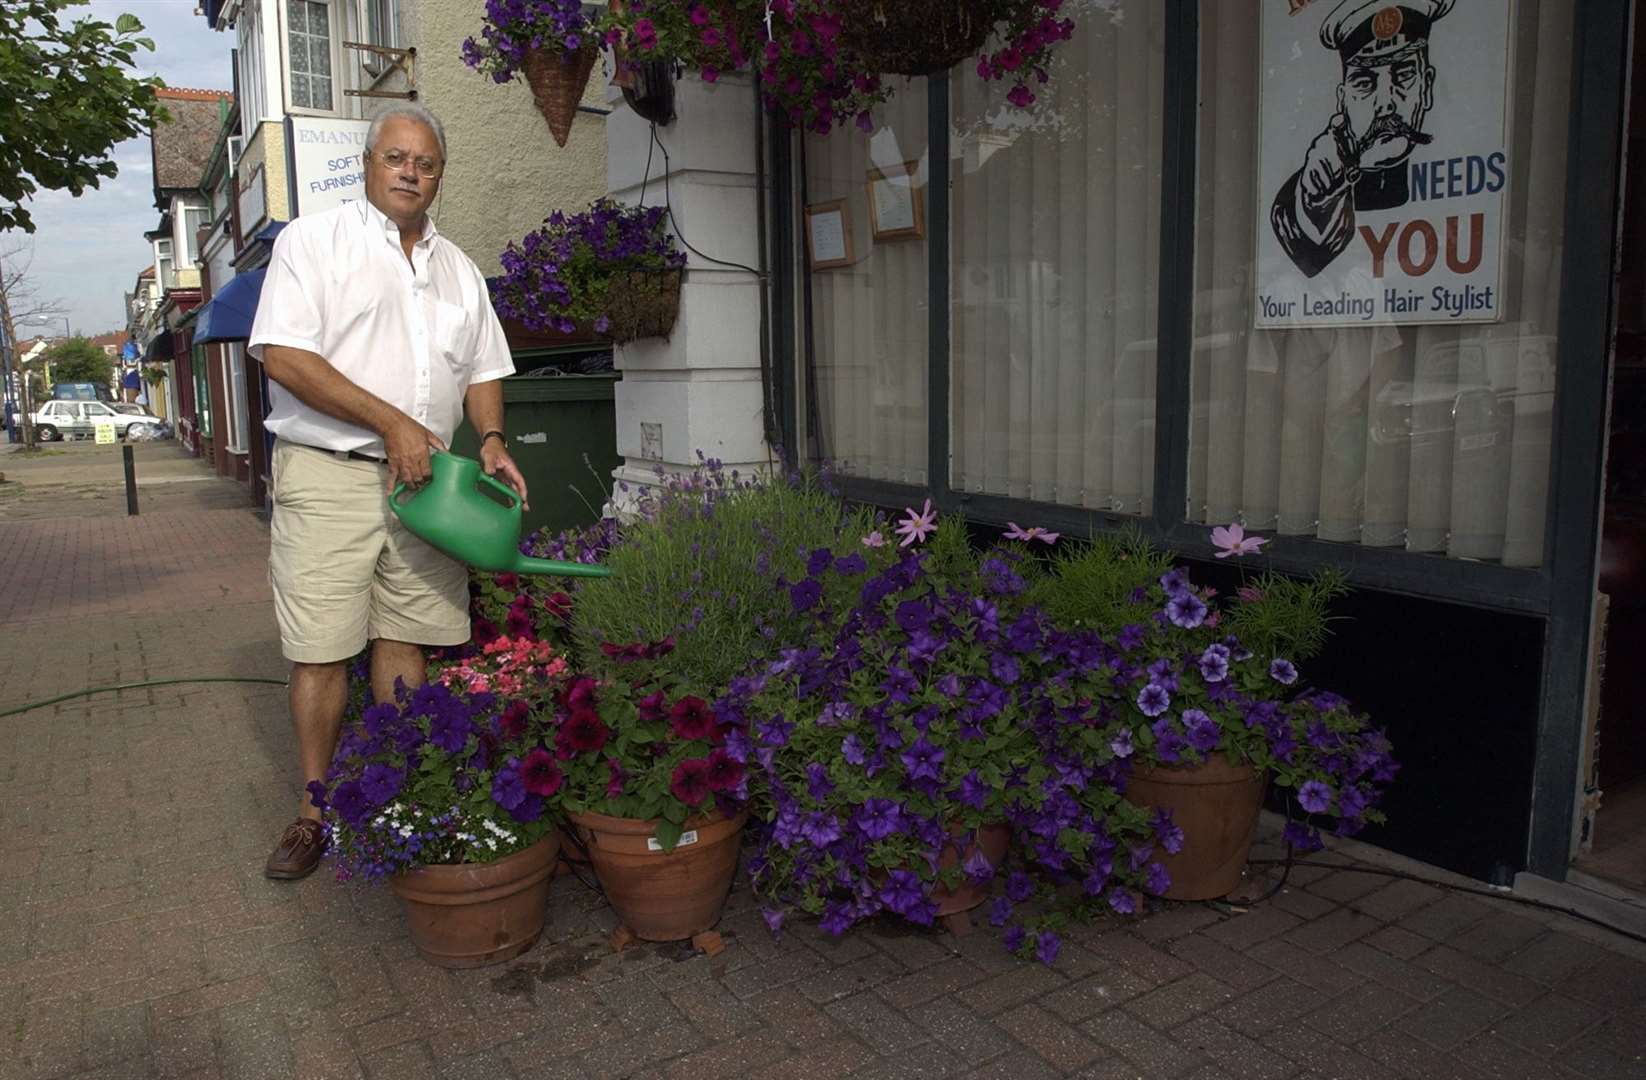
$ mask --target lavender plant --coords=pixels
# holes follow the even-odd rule
[[[827,490],[827,477],[817,473],[765,480],[742,476],[716,460],[701,457],[698,466],[686,474],[659,473],[658,482],[641,500],[639,517],[624,526],[622,541],[604,556],[613,576],[581,582],[574,593],[577,651],[584,668],[599,675],[615,673],[613,651],[628,643],[672,639],[675,649],[657,662],[688,691],[710,699],[751,666],[809,633],[819,612],[843,613],[847,584],[817,579],[807,572],[817,559],[829,558],[845,537],[864,565],[883,566],[891,560],[892,545],[882,538],[872,547],[859,540],[878,531],[873,511],[849,509]]]

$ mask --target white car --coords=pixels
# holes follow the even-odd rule
[[[106,423],[114,426],[116,437],[124,439],[133,426],[157,427],[163,422],[158,418],[140,411],[138,415],[116,410],[111,404],[99,401],[52,400],[44,404],[32,417],[37,436],[42,442],[81,437],[94,438],[97,425]]]

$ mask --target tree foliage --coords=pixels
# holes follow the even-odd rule
[[[7,0],[0,4],[0,144],[0,231],[16,228],[33,233],[32,217],[22,204],[38,190],[66,190],[76,197],[119,172],[110,155],[115,144],[144,133],[166,117],[157,100],[155,89],[163,84],[158,78],[136,79],[127,75],[138,49],[154,50],[153,40],[139,36],[144,28],[136,16],[121,14],[113,25],[85,17],[67,23],[59,14],[87,0]]]
[[[90,382],[104,386],[109,385],[113,372],[113,362],[100,347],[93,345],[86,337],[78,336],[47,348],[39,359],[50,365],[53,382]]]

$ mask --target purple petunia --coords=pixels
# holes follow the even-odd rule
[[[1110,747],[1117,758],[1127,758],[1132,754],[1134,749],[1132,739],[1132,734],[1129,728],[1122,727],[1110,740]]]
[[[1032,878],[1022,871],[1014,871],[1008,877],[1005,889],[1006,896],[1014,902],[1023,902],[1034,894],[1034,883]]]
[[[1310,852],[1320,849],[1323,845],[1318,830],[1301,822],[1290,822],[1283,828],[1283,836],[1286,841],[1300,852]]]
[[[1110,891],[1108,900],[1112,909],[1119,914],[1133,914],[1137,909],[1136,899],[1130,891],[1117,886]]]
[[[981,779],[975,768],[962,778],[956,797],[963,803],[975,809],[981,809],[985,806],[991,790]]]
[[[770,932],[775,938],[780,936],[786,913],[781,909],[762,909],[762,916],[767,925]]]
[[[814,578],[808,578],[790,587],[789,592],[793,610],[798,613],[808,611],[816,606],[822,594],[822,585]]]
[[[361,791],[371,802],[379,806],[385,805],[399,793],[404,783],[404,772],[383,763],[373,763],[365,768],[360,780]]]
[[[899,869],[890,871],[879,893],[879,898],[888,910],[900,915],[909,915],[926,902],[924,885],[919,875],[912,871]]]
[[[1004,896],[996,898],[990,905],[988,918],[991,925],[997,928],[1003,926],[1011,916],[1014,906],[1011,900]]]
[[[527,795],[524,779],[518,768],[519,764],[517,760],[512,759],[494,776],[491,793],[492,799],[505,810],[512,812],[519,808]]]
[[[1309,813],[1323,813],[1329,808],[1332,796],[1331,789],[1324,783],[1318,780],[1308,780],[1300,786],[1297,793],[1298,803]]]
[[[1189,709],[1183,712],[1181,719],[1190,746],[1203,755],[1209,753],[1217,747],[1221,737],[1221,732],[1218,726],[1203,710]]]
[[[1271,678],[1283,685],[1292,685],[1298,677],[1298,671],[1295,665],[1288,660],[1277,658],[1271,662],[1268,672]]]
[[[1166,605],[1165,611],[1168,618],[1174,625],[1184,629],[1192,629],[1202,625],[1208,613],[1207,605],[1194,593],[1186,590],[1173,596]]]
[[[898,831],[900,824],[900,813],[898,805],[890,799],[884,798],[872,797],[865,800],[853,820],[853,824],[868,840],[875,841],[883,839]]]
[[[819,762],[808,763],[806,770],[808,787],[808,793],[812,799],[821,802],[834,790],[834,784],[830,781],[827,767]]]
[[[824,848],[841,838],[841,829],[838,821],[833,815],[822,812],[815,812],[807,815],[801,829],[801,834],[815,848]]]
[[[850,734],[842,741],[841,748],[842,756],[848,763],[859,766],[864,765],[866,758],[865,750],[856,734]]]
[[[1003,936],[1003,944],[1009,952],[1016,953],[1023,947],[1026,937],[1026,931],[1020,924],[1008,927]]]
[[[1145,716],[1152,717],[1160,716],[1170,707],[1171,699],[1169,693],[1158,684],[1151,682],[1140,691],[1136,698],[1136,706]]]
[[[449,753],[456,754],[464,749],[472,730],[472,724],[466,714],[458,709],[444,708],[436,715],[430,724],[430,741],[439,748]]]
[[[1150,893],[1157,896],[1163,895],[1170,887],[1170,877],[1163,863],[1156,861],[1148,864],[1144,876],[1144,888]]]
[[[1213,644],[1204,651],[1199,659],[1198,664],[1203,679],[1210,683],[1222,682],[1227,676],[1230,653],[1228,647],[1221,644]]]
[[[946,756],[944,751],[923,737],[914,742],[900,757],[911,780],[923,779],[937,781],[942,779],[942,764]]]
[[[1061,942],[1058,936],[1050,930],[1042,930],[1037,934],[1036,945],[1036,959],[1044,965],[1049,967],[1053,965],[1060,950]]]
[[[981,885],[986,883],[992,879],[995,873],[995,867],[980,847],[974,847],[962,864],[962,870],[973,884]]]

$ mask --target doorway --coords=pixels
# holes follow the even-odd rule
[[[1590,750],[1592,765],[1586,778],[1598,805],[1586,822],[1585,849],[1574,862],[1578,871],[1646,895],[1646,667],[1638,659],[1646,654],[1646,65],[1646,17],[1634,21],[1622,199],[1616,338],[1598,590],[1607,597],[1604,645],[1606,663]]]

